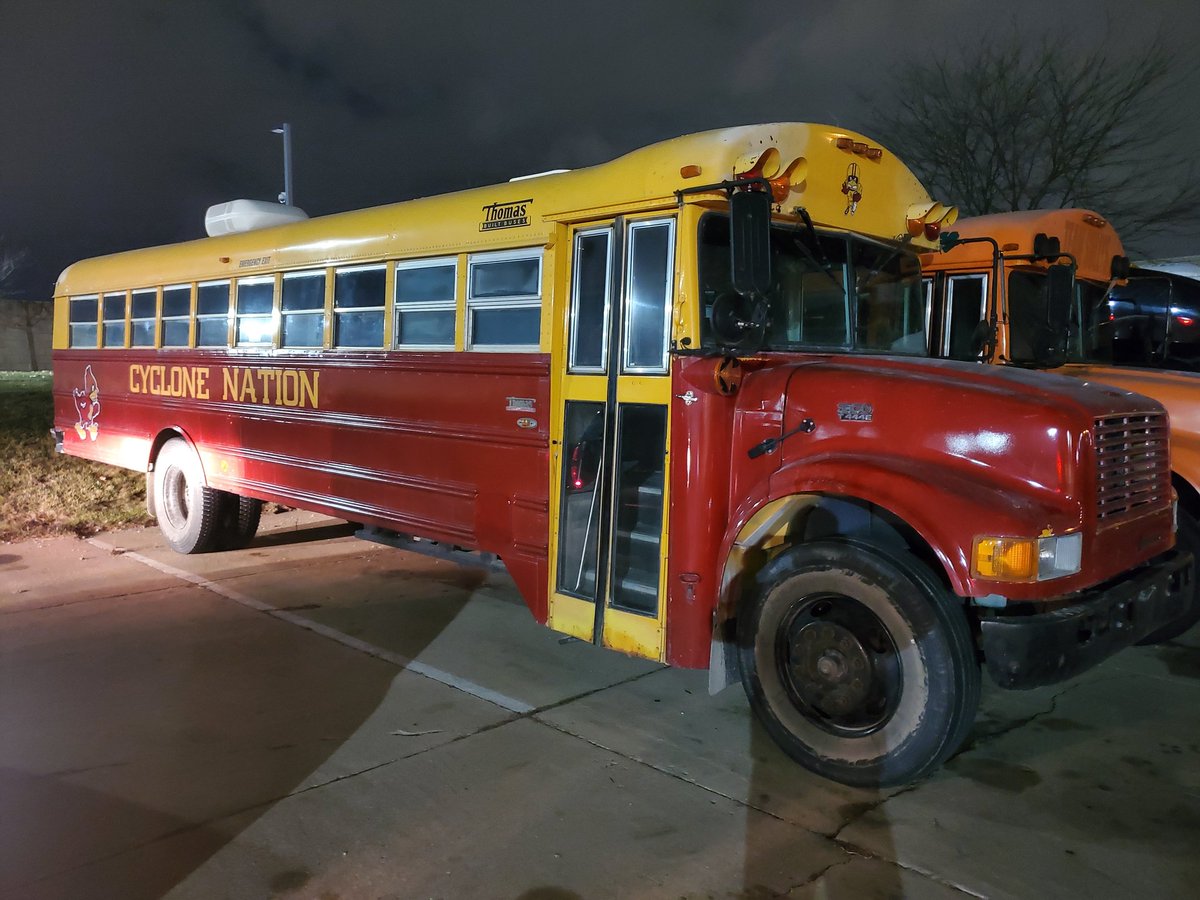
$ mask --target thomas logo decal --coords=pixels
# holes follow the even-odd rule
[[[482,208],[484,216],[479,229],[482,232],[530,225],[530,220],[527,207],[532,203],[532,198],[508,202],[498,202]]]
[[[98,420],[101,408],[98,384],[90,365],[85,368],[83,380],[83,388],[73,388],[72,392],[74,404],[77,411],[78,417],[74,427],[80,439],[85,440],[89,438],[93,441],[97,440],[98,428]]]

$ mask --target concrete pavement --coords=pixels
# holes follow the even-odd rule
[[[268,517],[255,544],[243,551],[184,558],[165,550],[155,529],[0,546],[0,896],[25,898],[462,897],[530,898],[615,897],[1192,897],[1200,873],[1200,721],[1200,641],[1196,632],[1164,648],[1136,648],[1069,684],[1020,694],[988,689],[971,742],[944,770],[916,787],[880,793],[835,786],[795,767],[752,722],[740,689],[708,697],[705,673],[666,669],[566,639],[535,625],[505,578],[357,541],[342,524],[299,512]]]

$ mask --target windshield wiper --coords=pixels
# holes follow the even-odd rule
[[[802,220],[813,243],[820,254],[820,260],[807,245],[797,237],[794,243],[814,266],[825,273],[835,285],[845,299],[846,294],[843,282],[834,277],[831,271],[833,264],[826,254],[823,246],[818,237],[810,215],[804,207],[796,207],[795,212]]]
[[[864,272],[856,281],[856,290],[860,292],[876,277],[906,250],[914,237],[910,234],[906,234],[900,242],[884,260],[874,267]]]

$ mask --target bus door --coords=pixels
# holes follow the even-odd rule
[[[549,626],[614,649],[652,659],[664,657],[666,517],[670,384],[668,351],[674,275],[674,219],[615,219],[577,227],[571,232],[572,264],[565,374],[554,426],[555,451]]]

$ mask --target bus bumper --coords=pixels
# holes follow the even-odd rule
[[[1028,689],[1069,679],[1188,613],[1199,600],[1193,582],[1192,555],[1174,549],[1156,558],[1153,562],[1099,588],[1080,593],[1075,603],[1052,611],[1027,615],[996,615],[981,619],[982,648],[989,674],[1000,687],[1008,689]]]

